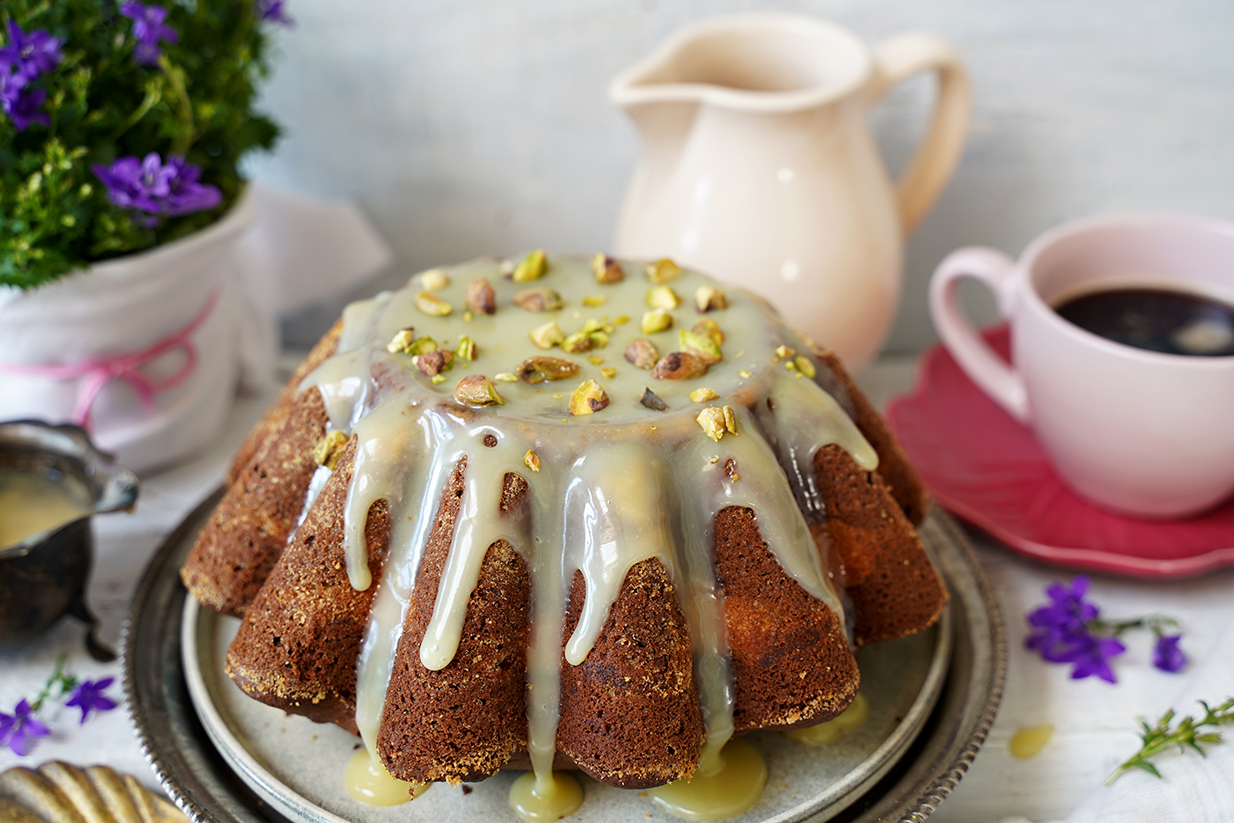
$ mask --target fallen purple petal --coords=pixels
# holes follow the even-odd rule
[[[1187,660],[1185,653],[1178,647],[1181,639],[1181,634],[1171,636],[1159,636],[1156,641],[1153,654],[1153,665],[1157,668],[1166,672],[1175,673],[1180,671],[1186,666]]]
[[[114,681],[113,676],[96,681],[84,681],[75,688],[65,705],[78,708],[82,713],[79,724],[84,724],[91,711],[100,712],[109,711],[115,708],[117,704],[103,693]]]

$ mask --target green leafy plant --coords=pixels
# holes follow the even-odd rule
[[[1123,774],[1133,769],[1141,769],[1161,779],[1160,771],[1150,762],[1150,758],[1176,745],[1181,753],[1191,749],[1203,756],[1205,752],[1199,743],[1219,743],[1222,739],[1219,731],[1205,731],[1205,729],[1215,729],[1234,722],[1234,698],[1230,698],[1216,707],[1210,707],[1205,701],[1198,701],[1205,711],[1204,715],[1198,720],[1190,716],[1183,717],[1176,726],[1172,726],[1175,715],[1173,710],[1167,711],[1153,727],[1142,720],[1141,750],[1121,764],[1106,782],[1110,784]]]
[[[271,148],[279,132],[273,121],[254,112],[257,84],[268,72],[270,23],[286,23],[279,0],[152,0],[148,3],[107,0],[8,0],[0,6],[0,285],[31,289],[100,260],[143,250],[188,235],[218,220],[234,203],[244,188],[238,165],[251,150]]]

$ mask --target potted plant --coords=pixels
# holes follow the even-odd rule
[[[35,417],[87,426],[99,444],[138,469],[172,461],[209,442],[227,416],[248,337],[262,332],[237,285],[231,250],[250,220],[239,163],[247,153],[271,147],[279,133],[274,123],[254,111],[257,83],[268,72],[269,26],[288,23],[281,0],[153,0],[149,2],[102,0],[8,0],[0,8],[0,419]]]

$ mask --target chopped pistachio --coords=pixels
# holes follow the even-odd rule
[[[442,269],[431,269],[421,274],[421,284],[424,289],[430,291],[437,291],[446,288],[450,282],[449,276]]]
[[[432,337],[424,336],[415,339],[404,351],[409,354],[414,355],[422,355],[437,350],[438,346]]]
[[[417,309],[426,314],[432,316],[446,316],[452,313],[453,309],[452,305],[446,301],[433,295],[426,291],[420,291],[415,295],[414,302]]]
[[[681,269],[675,262],[668,258],[662,259],[648,263],[644,267],[645,274],[653,283],[662,284],[678,278],[681,274]]]
[[[591,341],[589,336],[586,332],[580,331],[566,337],[560,345],[563,350],[570,353],[582,353],[591,349]]]
[[[666,403],[648,388],[645,388],[644,394],[639,401],[643,406],[652,410],[661,411],[665,411],[668,407]]]
[[[419,371],[431,377],[436,376],[451,368],[454,357],[452,353],[446,350],[437,349],[414,357],[413,362]]]
[[[586,359],[594,365],[599,365],[604,362],[604,357],[597,355],[591,355]]]
[[[587,335],[591,348],[603,348],[607,346],[610,340],[608,333],[601,331],[592,331]]]
[[[690,392],[689,396],[692,402],[699,403],[710,401],[718,398],[719,394],[712,389],[704,387]]]
[[[535,384],[547,381],[553,381],[565,379],[576,375],[579,371],[579,367],[576,363],[558,358],[536,356],[524,360],[517,369],[517,373],[524,382]]]
[[[746,370],[742,369],[737,372],[739,376],[744,379],[748,379],[752,377],[752,373]]]
[[[415,339],[413,326],[398,331],[387,345],[387,351],[391,353],[405,353]]]
[[[519,381],[518,375],[512,372],[495,373],[493,379],[497,381],[514,383]]]
[[[641,320],[641,331],[645,334],[650,334],[666,330],[671,328],[673,320],[672,316],[666,309],[658,308],[649,311],[644,314]]]
[[[563,304],[560,296],[555,290],[545,287],[536,287],[523,290],[514,295],[513,300],[516,306],[525,310],[536,312],[553,311],[561,308]]]
[[[481,407],[493,405],[504,405],[503,401],[492,382],[485,375],[472,375],[463,378],[457,383],[454,392],[454,399],[464,405],[475,407]]]
[[[710,457],[708,461],[710,464],[714,464],[718,462],[719,458],[718,456],[712,456],[714,457]]]
[[[612,367],[601,368],[600,373],[607,379],[611,379],[617,376],[617,369]]]
[[[473,313],[469,310],[465,310],[463,313],[463,318],[465,322],[472,322],[473,318]]]
[[[727,405],[723,407],[723,416],[726,429],[731,433],[735,435],[737,434],[737,426],[734,411],[731,406]]]
[[[594,413],[603,409],[609,405],[609,398],[600,385],[595,380],[588,380],[583,383],[572,393],[569,404],[569,414],[576,416]]]
[[[430,382],[435,385],[445,382],[447,378],[444,374],[440,374],[434,376],[430,378]]]
[[[691,352],[672,352],[659,359],[652,372],[652,377],[656,379],[685,380],[703,376],[708,370],[707,364],[695,354]]]
[[[602,252],[598,252],[590,260],[597,284],[610,284],[620,282],[625,278],[620,263]]]
[[[630,322],[631,318],[627,315],[619,315],[613,319],[613,324],[616,326],[624,325]]]
[[[533,343],[539,348],[547,350],[552,348],[555,345],[559,345],[566,339],[563,333],[554,320],[544,325],[530,331],[530,337]]]
[[[694,333],[703,335],[712,339],[719,345],[723,345],[725,341],[725,336],[715,321],[709,318],[702,318],[695,323],[691,329]]]
[[[534,450],[529,449],[525,454],[524,459],[525,465],[534,472],[540,471],[541,465],[541,460]]]
[[[796,354],[795,350],[782,344],[775,349],[776,358],[787,359],[792,357]]]
[[[475,341],[471,338],[465,335],[461,335],[459,339],[459,343],[456,349],[456,354],[459,358],[470,361],[475,361],[477,356],[477,347]]]
[[[528,254],[514,269],[512,273],[512,279],[516,282],[526,282],[536,280],[543,276],[547,268],[547,257],[544,249],[536,249]]]
[[[720,441],[726,432],[725,416],[722,408],[710,407],[701,411],[696,418],[697,422],[710,439],[716,442]]]
[[[680,304],[680,299],[670,286],[658,286],[649,290],[645,297],[645,302],[648,307],[653,309],[658,308],[670,310],[678,308]]]
[[[581,303],[588,307],[598,307],[604,305],[607,299],[604,295],[590,295],[582,298]]]
[[[625,359],[637,368],[650,370],[654,367],[659,357],[658,349],[651,342],[643,338],[635,338],[628,344],[624,353]]]
[[[712,365],[721,361],[723,357],[720,347],[714,340],[706,336],[683,329],[679,332],[681,350],[693,352],[708,365]]]
[[[816,374],[816,370],[814,364],[806,357],[799,355],[793,361],[796,365],[797,370],[806,377],[813,378]]]
[[[728,308],[728,301],[724,291],[708,286],[701,286],[696,290],[695,301],[696,308],[699,313],[703,313]]]
[[[796,363],[792,360],[786,360],[784,363],[785,368],[790,371],[796,371]]]
[[[485,278],[478,278],[468,286],[465,299],[467,307],[475,313],[490,315],[495,314],[497,308],[495,290],[489,281]]]
[[[333,430],[324,436],[315,446],[313,450],[313,458],[316,463],[333,471],[342,452],[349,441],[349,437],[341,431]]]

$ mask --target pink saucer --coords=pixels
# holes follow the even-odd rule
[[[984,530],[1021,553],[1064,566],[1151,578],[1174,578],[1195,575],[1217,567],[1234,564],[1234,499],[1203,515],[1182,521],[1152,522],[1129,519],[1095,507],[1074,494],[1059,480],[1030,430],[1013,420],[970,381],[941,344],[926,352],[915,391],[892,402],[885,416],[933,497],[947,509]],[[1005,325],[984,331],[984,336],[1004,359],[1009,359],[1009,337]]]

